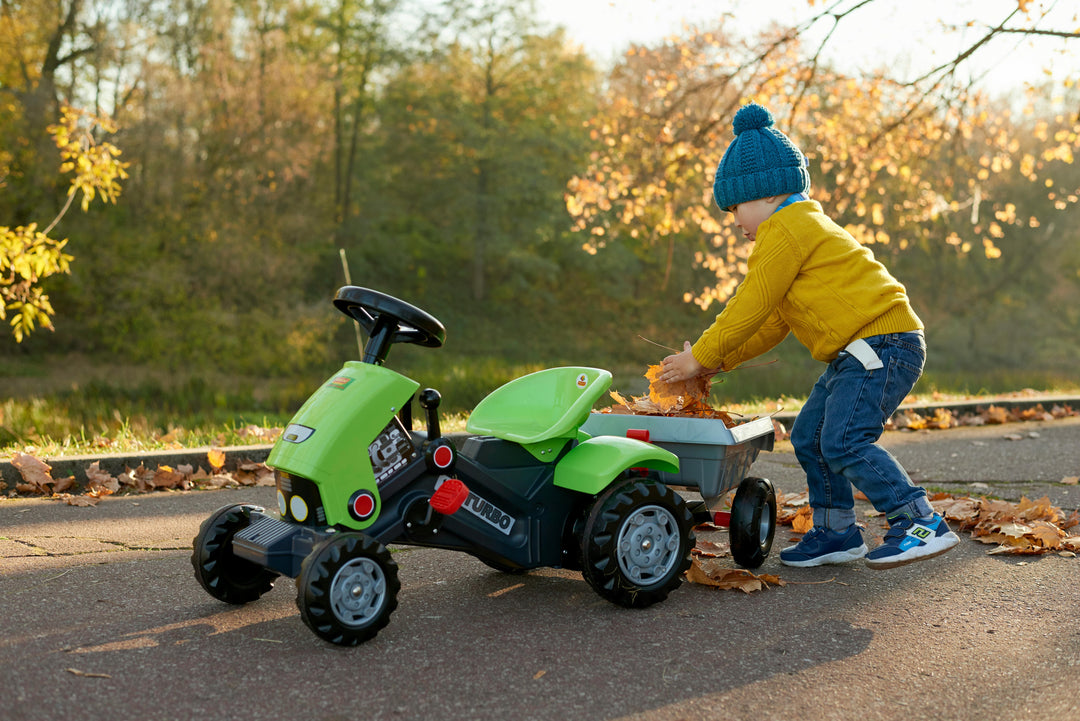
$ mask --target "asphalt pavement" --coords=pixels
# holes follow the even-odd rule
[[[0,499],[0,717],[7,721],[40,720],[273,719],[588,719],[906,719],[984,721],[988,718],[1080,720],[1080,559],[1060,556],[1000,556],[967,537],[944,557],[886,571],[871,571],[861,564],[805,569],[782,567],[777,550],[790,542],[790,529],[779,529],[772,553],[758,573],[776,574],[788,584],[749,594],[685,583],[664,602],[640,611],[618,608],[594,594],[578,573],[553,569],[503,576],[468,556],[439,550],[394,548],[402,583],[398,608],[377,638],[356,648],[339,648],[317,639],[299,619],[292,580],[283,577],[260,601],[236,608],[214,600],[195,582],[188,557],[199,523],[218,507],[239,501],[274,506],[272,487],[233,490],[159,493],[105,498],[97,507],[76,507],[45,499]],[[1080,509],[1080,487],[1061,481],[1080,475],[1080,417],[1056,421],[911,433],[889,432],[884,442],[922,485],[959,494],[1049,498],[1062,509]],[[760,456],[751,471],[790,493],[806,487],[789,445]],[[871,546],[884,532],[874,518],[866,521]]]

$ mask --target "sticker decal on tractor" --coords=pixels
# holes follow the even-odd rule
[[[418,454],[402,424],[398,418],[394,417],[374,441],[369,445],[369,456],[376,482],[379,486],[389,478],[416,458]]]
[[[468,497],[461,507],[485,521],[507,536],[511,533],[515,519],[511,516],[471,491]]]
[[[328,384],[329,386],[339,390],[343,390],[349,386],[355,379],[349,376],[341,375],[333,378]]]

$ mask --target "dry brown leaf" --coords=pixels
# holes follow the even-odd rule
[[[85,471],[87,479],[86,493],[91,496],[96,497],[101,497],[115,493],[120,489],[120,483],[115,477],[100,468],[100,461],[94,461]]]
[[[1051,409],[1050,414],[1056,419],[1072,416],[1078,414],[1069,405],[1061,406],[1055,404]]]
[[[1065,519],[1061,524],[1061,529],[1066,530],[1080,525],[1080,511],[1076,511],[1074,510],[1067,519]]]
[[[1061,540],[1066,534],[1054,524],[1044,521],[1035,521],[1032,525],[1032,530],[1026,535],[1032,539],[1045,549],[1052,550],[1060,548],[1061,544]]]
[[[609,396],[615,401],[615,405],[601,410],[602,413],[648,415],[681,416],[700,418],[719,419],[729,428],[738,424],[728,413],[711,407],[708,403],[708,398],[711,391],[711,380],[707,378],[697,378],[678,383],[666,383],[658,379],[663,366],[657,365],[650,365],[645,375],[650,382],[648,394],[641,396],[636,396],[629,399],[616,391],[609,391]]]
[[[57,494],[66,492],[73,488],[76,484],[74,476],[68,476],[68,477],[57,479],[53,488],[53,493]]]
[[[941,515],[951,521],[960,522],[963,526],[977,521],[979,516],[979,503],[976,499],[966,498],[955,499],[949,498],[943,503],[935,504],[935,507]]]
[[[786,493],[780,492],[777,496],[778,505],[793,507],[803,506],[809,502],[809,490],[795,493]]]
[[[1046,496],[1035,501],[1024,497],[1017,503],[982,498],[954,497],[948,494],[935,494],[930,500],[936,511],[963,530],[969,530],[973,539],[983,543],[997,545],[989,554],[1039,554],[1060,550],[1071,551],[1080,546],[1080,536],[1070,535],[1068,529],[1080,524],[1080,514],[1073,512],[1066,520],[1059,508],[1052,505]]]
[[[20,473],[24,482],[16,485],[16,489],[20,492],[28,493],[53,494],[53,486],[56,482],[51,476],[51,466],[37,458],[31,455],[23,453],[14,453],[11,463]]]
[[[720,558],[730,556],[730,544],[726,542],[716,542],[699,540],[696,545],[691,551],[693,555],[708,558]]]
[[[165,465],[159,465],[153,473],[150,482],[155,489],[174,489],[183,487],[185,480],[185,475],[169,466]]]
[[[1049,498],[1045,496],[1038,500],[1032,501],[1025,496],[1016,504],[1016,512],[1019,517],[1029,521],[1040,520],[1050,521],[1055,523],[1061,520],[1061,511],[1057,507],[1053,506]]]
[[[906,409],[896,414],[891,418],[891,426],[896,429],[903,430],[921,430],[927,427],[926,419],[916,412],[910,409]]]
[[[264,464],[248,460],[239,463],[236,471],[232,474],[237,483],[243,486],[248,486],[257,485],[261,486],[276,485],[276,480],[273,471]]]
[[[99,497],[84,495],[76,495],[64,494],[63,501],[68,505],[79,507],[89,507],[96,506],[100,501]]]
[[[141,462],[138,467],[133,470],[129,468],[119,478],[121,484],[130,485],[138,492],[146,493],[154,489],[153,479],[156,472],[146,468]]]
[[[792,528],[795,533],[807,533],[813,526],[812,509],[808,506],[801,508],[792,520]]]
[[[207,476],[199,481],[199,487],[207,489],[218,489],[230,486],[234,487],[238,485],[231,475],[221,474],[217,474],[212,476]]]
[[[692,583],[710,586],[717,588],[739,590],[747,594],[766,588],[770,585],[785,586],[785,582],[777,576],[768,574],[756,575],[744,569],[735,569],[719,568],[711,570],[707,569],[695,558],[686,574],[687,580]]]

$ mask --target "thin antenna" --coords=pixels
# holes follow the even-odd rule
[[[344,248],[339,248],[339,254],[343,269],[346,285],[352,285],[350,272],[346,256],[346,252]],[[364,355],[361,333],[361,328],[359,322],[354,319],[354,329],[360,357]]]

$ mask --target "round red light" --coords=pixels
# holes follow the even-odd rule
[[[375,498],[369,493],[365,492],[360,494],[353,500],[353,511],[354,515],[362,520],[370,516],[375,511]]]
[[[453,460],[453,450],[448,446],[441,446],[434,450],[433,458],[434,464],[439,468],[446,468],[450,466]]]

